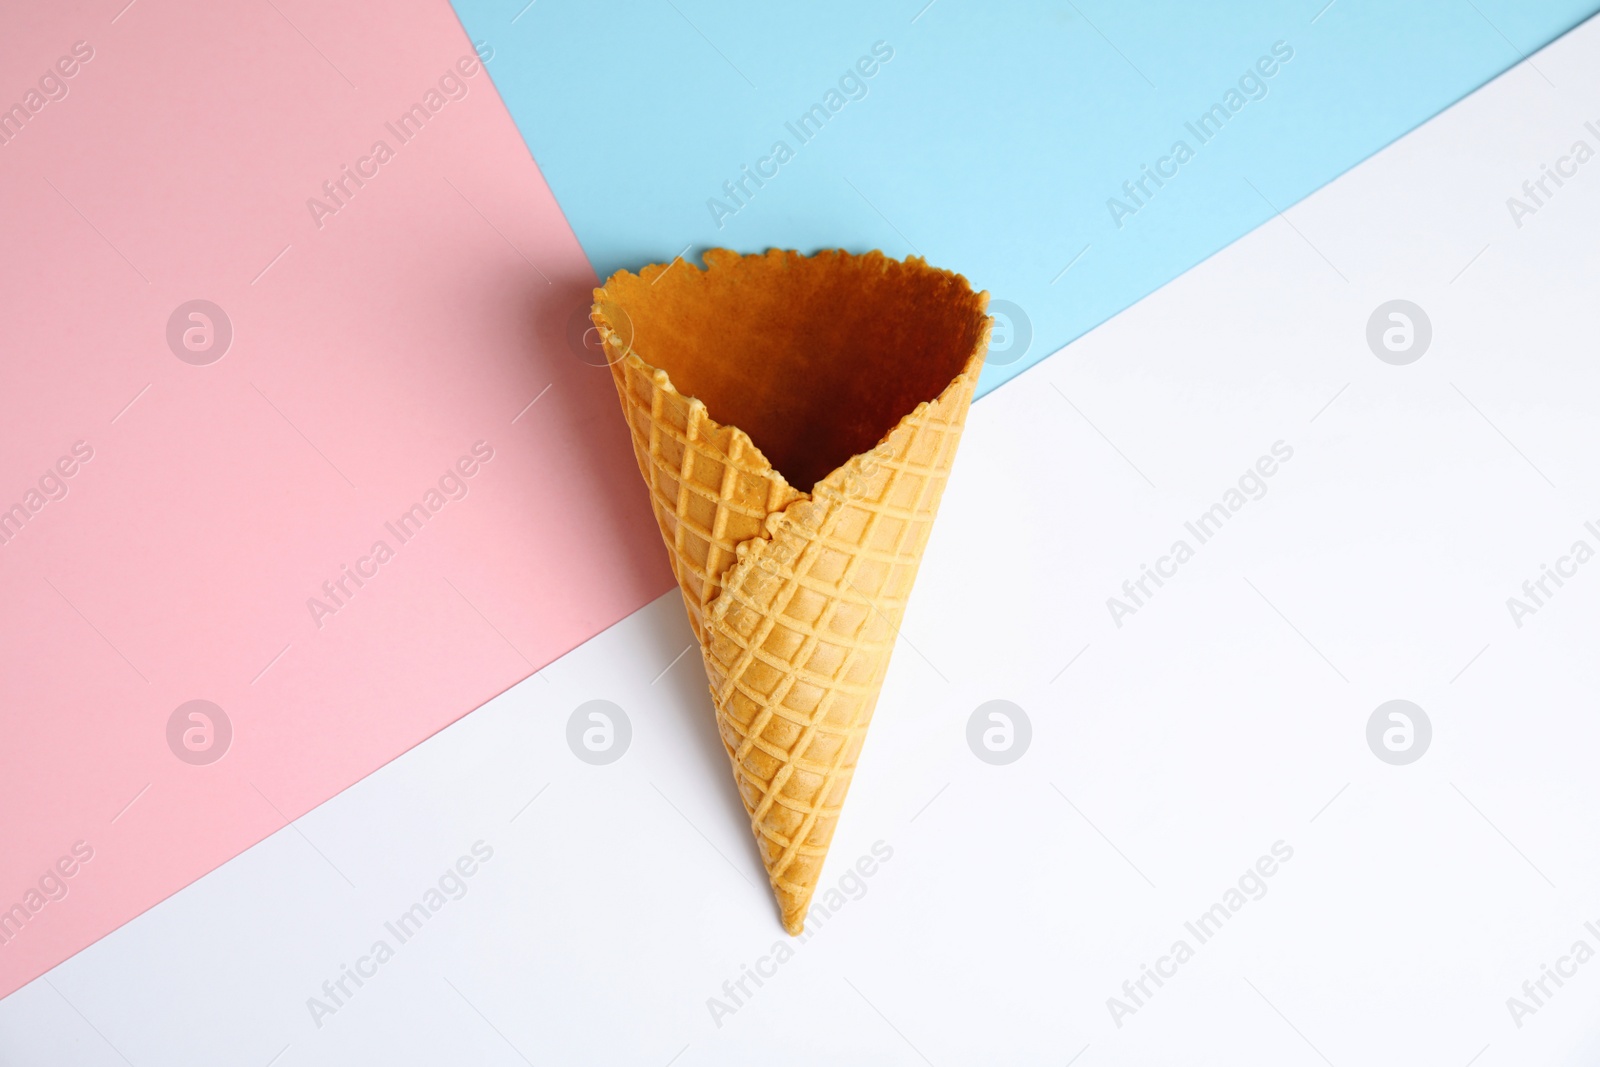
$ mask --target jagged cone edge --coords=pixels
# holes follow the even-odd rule
[[[700,400],[677,393],[667,372],[646,362],[635,348],[631,321],[618,331],[611,298],[605,287],[595,290],[593,314],[634,447],[705,664],[718,726],[788,933],[800,934],[860,751],[986,352],[991,319],[986,318],[962,369],[933,400],[921,402],[866,452],[855,454],[806,493],[794,489],[741,428],[716,422]],[[971,291],[964,278],[911,256],[904,265],[943,274]],[[709,271],[740,256],[722,249],[705,253]],[[645,266],[637,278],[651,284],[675,264]],[[693,518],[715,501],[714,519],[707,525]],[[987,293],[977,293],[977,311],[986,309]],[[629,274],[625,270],[607,280],[608,287]]]

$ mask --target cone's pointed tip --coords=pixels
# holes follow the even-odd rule
[[[774,889],[782,926],[790,936],[799,936],[803,931],[810,907],[814,886],[809,888],[786,886],[781,888],[774,883]]]

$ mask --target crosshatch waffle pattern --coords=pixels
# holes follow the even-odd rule
[[[705,662],[720,733],[788,932],[800,933],[855,768],[975,387],[987,337],[939,397],[907,415],[874,450],[854,457],[805,494],[792,488],[741,429],[716,423],[699,400],[678,394],[665,371],[649,366],[608,331],[596,314],[638,461]]]

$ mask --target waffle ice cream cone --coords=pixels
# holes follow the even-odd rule
[[[987,293],[974,293],[962,276],[927,266],[922,259],[826,252],[809,257],[775,250],[751,257],[716,249],[705,254],[706,270],[682,261],[614,274],[596,294],[593,313],[650,497],[704,660],[720,732],[788,933],[800,933],[854,772],[977,380],[988,341]]]

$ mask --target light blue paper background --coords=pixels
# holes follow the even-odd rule
[[[454,0],[520,130],[599,276],[719,245],[744,250],[835,247],[923,255],[1020,308],[1026,323],[1005,321],[979,390],[990,390],[1265,221],[1297,201],[1596,11],[1595,0],[1313,0],[1307,2],[1054,0],[761,3],[756,0]],[[1294,56],[1204,145],[1187,128],[1281,40]],[[787,128],[880,41],[895,53],[807,143]],[[1106,203],[1156,162],[1181,138],[1195,155],[1119,228]],[[707,202],[736,180],[782,139],[795,155],[719,227]]]

